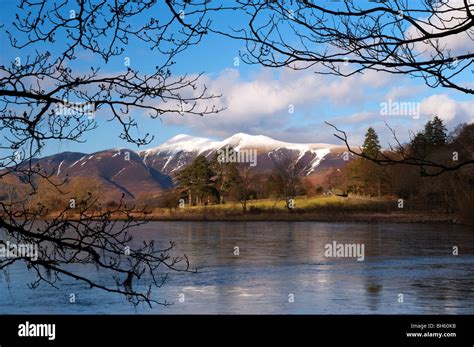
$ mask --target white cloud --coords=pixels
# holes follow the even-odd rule
[[[429,18],[422,18],[416,23],[429,33],[438,33],[447,31],[460,25],[469,23],[470,19],[465,6],[464,0],[449,0],[437,8],[436,12],[432,14]],[[452,50],[453,53],[458,54],[461,52],[465,53],[467,48],[472,47],[473,43],[472,33],[471,37],[466,30],[457,34],[444,37],[423,42],[416,42],[415,47],[419,52],[423,52],[429,54],[437,53],[433,46],[438,44],[440,49],[445,50]],[[406,37],[415,39],[424,36],[416,27],[411,25],[406,32]],[[474,12],[473,4],[473,0],[467,0],[470,10]]]
[[[411,100],[416,97],[416,94],[420,93],[424,88],[424,86],[411,86],[403,85],[401,86],[396,86],[389,91],[385,96],[384,99],[387,100]]]
[[[392,133],[387,124],[395,131],[398,140],[403,143],[410,140],[410,136],[422,130],[427,121],[436,116],[442,118],[450,131],[459,123],[474,123],[474,101],[458,101],[451,98],[446,94],[435,94],[423,99],[419,101],[420,105],[420,116],[417,120],[412,117],[402,116],[382,116],[378,110],[373,112],[369,111],[358,112],[343,116],[339,115],[330,121],[341,129],[346,131],[352,145],[360,145],[364,138],[365,131],[371,126],[376,130],[383,146],[388,147],[388,144],[395,144]],[[300,130],[304,133],[304,127]]]
[[[466,123],[474,122],[474,101],[466,101],[462,102],[452,99],[446,94],[436,94],[422,100],[420,108],[422,115],[429,118],[437,116],[444,120],[447,124],[454,123],[459,124],[457,123],[468,122]]]
[[[227,136],[239,131],[253,133],[289,126],[295,116],[289,112],[294,107],[295,114],[301,113],[321,114],[320,110],[328,106],[333,109],[341,107],[350,107],[363,108],[366,103],[374,99],[381,88],[391,83],[398,77],[384,73],[372,71],[346,78],[314,74],[308,70],[304,71],[284,70],[276,74],[266,70],[253,76],[248,80],[244,80],[237,69],[226,69],[215,78],[204,76],[202,81],[209,89],[212,94],[223,94],[221,98],[208,101],[208,107],[214,105],[226,109],[219,114],[202,117],[183,116],[185,117],[168,116],[162,117],[167,124],[190,126],[202,135],[212,135]],[[327,119],[318,119],[312,115],[312,121],[318,121],[322,122]]]
[[[214,77],[206,75],[200,83],[205,83],[211,93],[222,94],[222,98],[206,101],[210,106],[214,105],[227,108],[217,115],[189,116],[164,115],[163,121],[167,124],[187,127],[191,133],[202,136],[225,138],[238,132],[265,135],[291,142],[336,142],[330,129],[323,121],[329,121],[351,132],[355,143],[363,138],[364,131],[370,126],[379,125],[381,140],[389,142],[391,135],[384,122],[388,122],[406,140],[410,131],[415,132],[423,128],[426,121],[437,115],[445,120],[448,127],[464,122],[473,122],[474,102],[457,101],[444,94],[436,94],[421,100],[419,94],[427,90],[426,86],[408,84],[407,77],[395,76],[373,71],[347,78],[317,75],[308,71],[283,71],[271,74],[267,69],[244,80],[237,69],[227,69]],[[380,112],[380,102],[388,99],[414,102],[420,105],[420,116],[417,120],[412,117],[382,116]],[[295,107],[295,114],[291,114],[287,111],[290,104]]]

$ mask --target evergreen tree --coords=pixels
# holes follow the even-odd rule
[[[379,197],[381,194],[381,176],[382,172],[381,167],[374,163],[366,160],[363,160],[360,167],[361,170],[360,175],[362,179],[363,183],[363,191],[364,195],[373,195],[377,194]],[[377,158],[380,152],[381,147],[379,141],[378,136],[373,128],[369,127],[365,136],[365,140],[362,149],[362,154],[370,158]]]
[[[192,204],[193,200],[192,187],[193,183],[193,179],[191,170],[191,166],[188,166],[181,170],[177,173],[176,178],[177,179],[180,186],[187,192],[188,196],[188,200],[189,204]]]
[[[423,135],[426,144],[432,144],[433,132],[433,123],[432,121],[428,121],[425,125],[424,132],[423,130]]]
[[[412,151],[415,157],[424,157],[426,154],[427,138],[426,140],[425,133],[423,132],[418,132],[414,137],[411,142],[410,145]]]
[[[191,166],[193,181],[193,189],[195,196],[199,199],[198,203],[202,203],[204,196],[212,194],[211,183],[212,185],[211,178],[213,173],[206,158],[202,155],[198,155],[193,162]]]
[[[424,153],[427,146],[444,146],[447,142],[447,130],[444,124],[442,119],[437,116],[435,116],[432,121],[428,121],[425,125],[424,131],[417,134],[411,143],[413,149],[416,154]]]
[[[447,140],[447,130],[444,124],[442,119],[441,119],[437,116],[436,115],[431,123],[431,134],[430,143],[434,146],[442,146],[446,144]]]
[[[235,163],[223,162],[218,162],[218,154],[216,153],[212,159],[210,163],[210,167],[214,175],[213,180],[214,180],[213,185],[217,193],[217,197],[220,203],[225,203],[225,197],[230,194],[232,189],[235,188],[240,181],[239,172],[237,167]]]
[[[202,203],[204,197],[212,194],[212,185],[211,178],[213,177],[213,173],[207,159],[202,155],[198,155],[190,165],[179,172],[177,178],[181,186],[188,191],[189,202],[193,204],[193,198],[196,203]]]
[[[364,145],[363,143],[362,150],[362,154],[366,155],[368,157],[372,158],[376,158],[381,148],[380,144],[379,143],[378,136],[375,131],[372,127],[369,127],[365,136]]]

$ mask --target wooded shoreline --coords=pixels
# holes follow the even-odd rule
[[[402,209],[398,208],[398,203],[396,199],[345,198],[334,196],[323,196],[321,197],[299,197],[294,200],[295,207],[290,209],[284,200],[253,200],[249,202],[245,211],[239,203],[216,204],[199,206],[200,205],[166,208],[155,208],[145,205],[130,205],[126,208],[110,209],[106,207],[98,208],[91,206],[86,208],[66,209],[61,211],[50,210],[36,217],[40,220],[52,220],[56,219],[76,221],[89,218],[96,219],[106,218],[115,221],[119,220],[184,221],[231,221],[235,222],[248,221],[291,221],[314,222],[345,223],[431,223],[474,225],[472,220],[456,213],[442,209],[430,210],[418,208],[412,202]]]
[[[138,221],[167,221],[174,222],[178,221],[191,222],[201,222],[205,221],[218,222],[314,222],[337,223],[361,223],[382,224],[386,223],[417,224],[435,224],[458,225],[471,225],[458,220],[452,215],[429,214],[417,213],[364,213],[342,214],[335,213],[329,214],[305,213],[292,212],[286,213],[279,212],[277,213],[262,213],[256,214],[250,213],[224,214],[203,213],[199,214],[193,213],[185,213],[153,214],[141,215],[137,214],[132,216],[133,220]],[[110,215],[110,220],[116,221],[129,220],[125,215]],[[68,215],[66,219],[72,221],[79,220],[79,215]],[[48,215],[40,219],[43,220],[51,220],[58,216]]]

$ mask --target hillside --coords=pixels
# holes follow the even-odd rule
[[[203,155],[210,159],[219,149],[230,146],[237,150],[247,149],[256,151],[257,164],[253,169],[257,172],[270,172],[280,157],[289,156],[295,159],[304,169],[305,175],[314,182],[320,182],[326,174],[342,166],[346,163],[342,158],[345,147],[319,143],[291,143],[279,141],[263,135],[256,136],[239,133],[221,141],[187,135],[178,135],[156,147],[140,151],[135,151],[123,148],[105,150],[93,153],[64,152],[34,160],[34,164],[39,165],[42,171],[61,181],[65,179],[72,181],[76,178],[84,178],[101,188],[102,197],[108,199],[116,199],[123,194],[127,199],[135,200],[159,195],[164,191],[172,187],[174,175],[180,170],[191,163],[198,155]]]

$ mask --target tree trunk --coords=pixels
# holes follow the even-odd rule
[[[246,204],[247,204],[247,200],[246,199],[242,201],[241,201],[244,214],[245,212],[246,214],[247,209]]]

